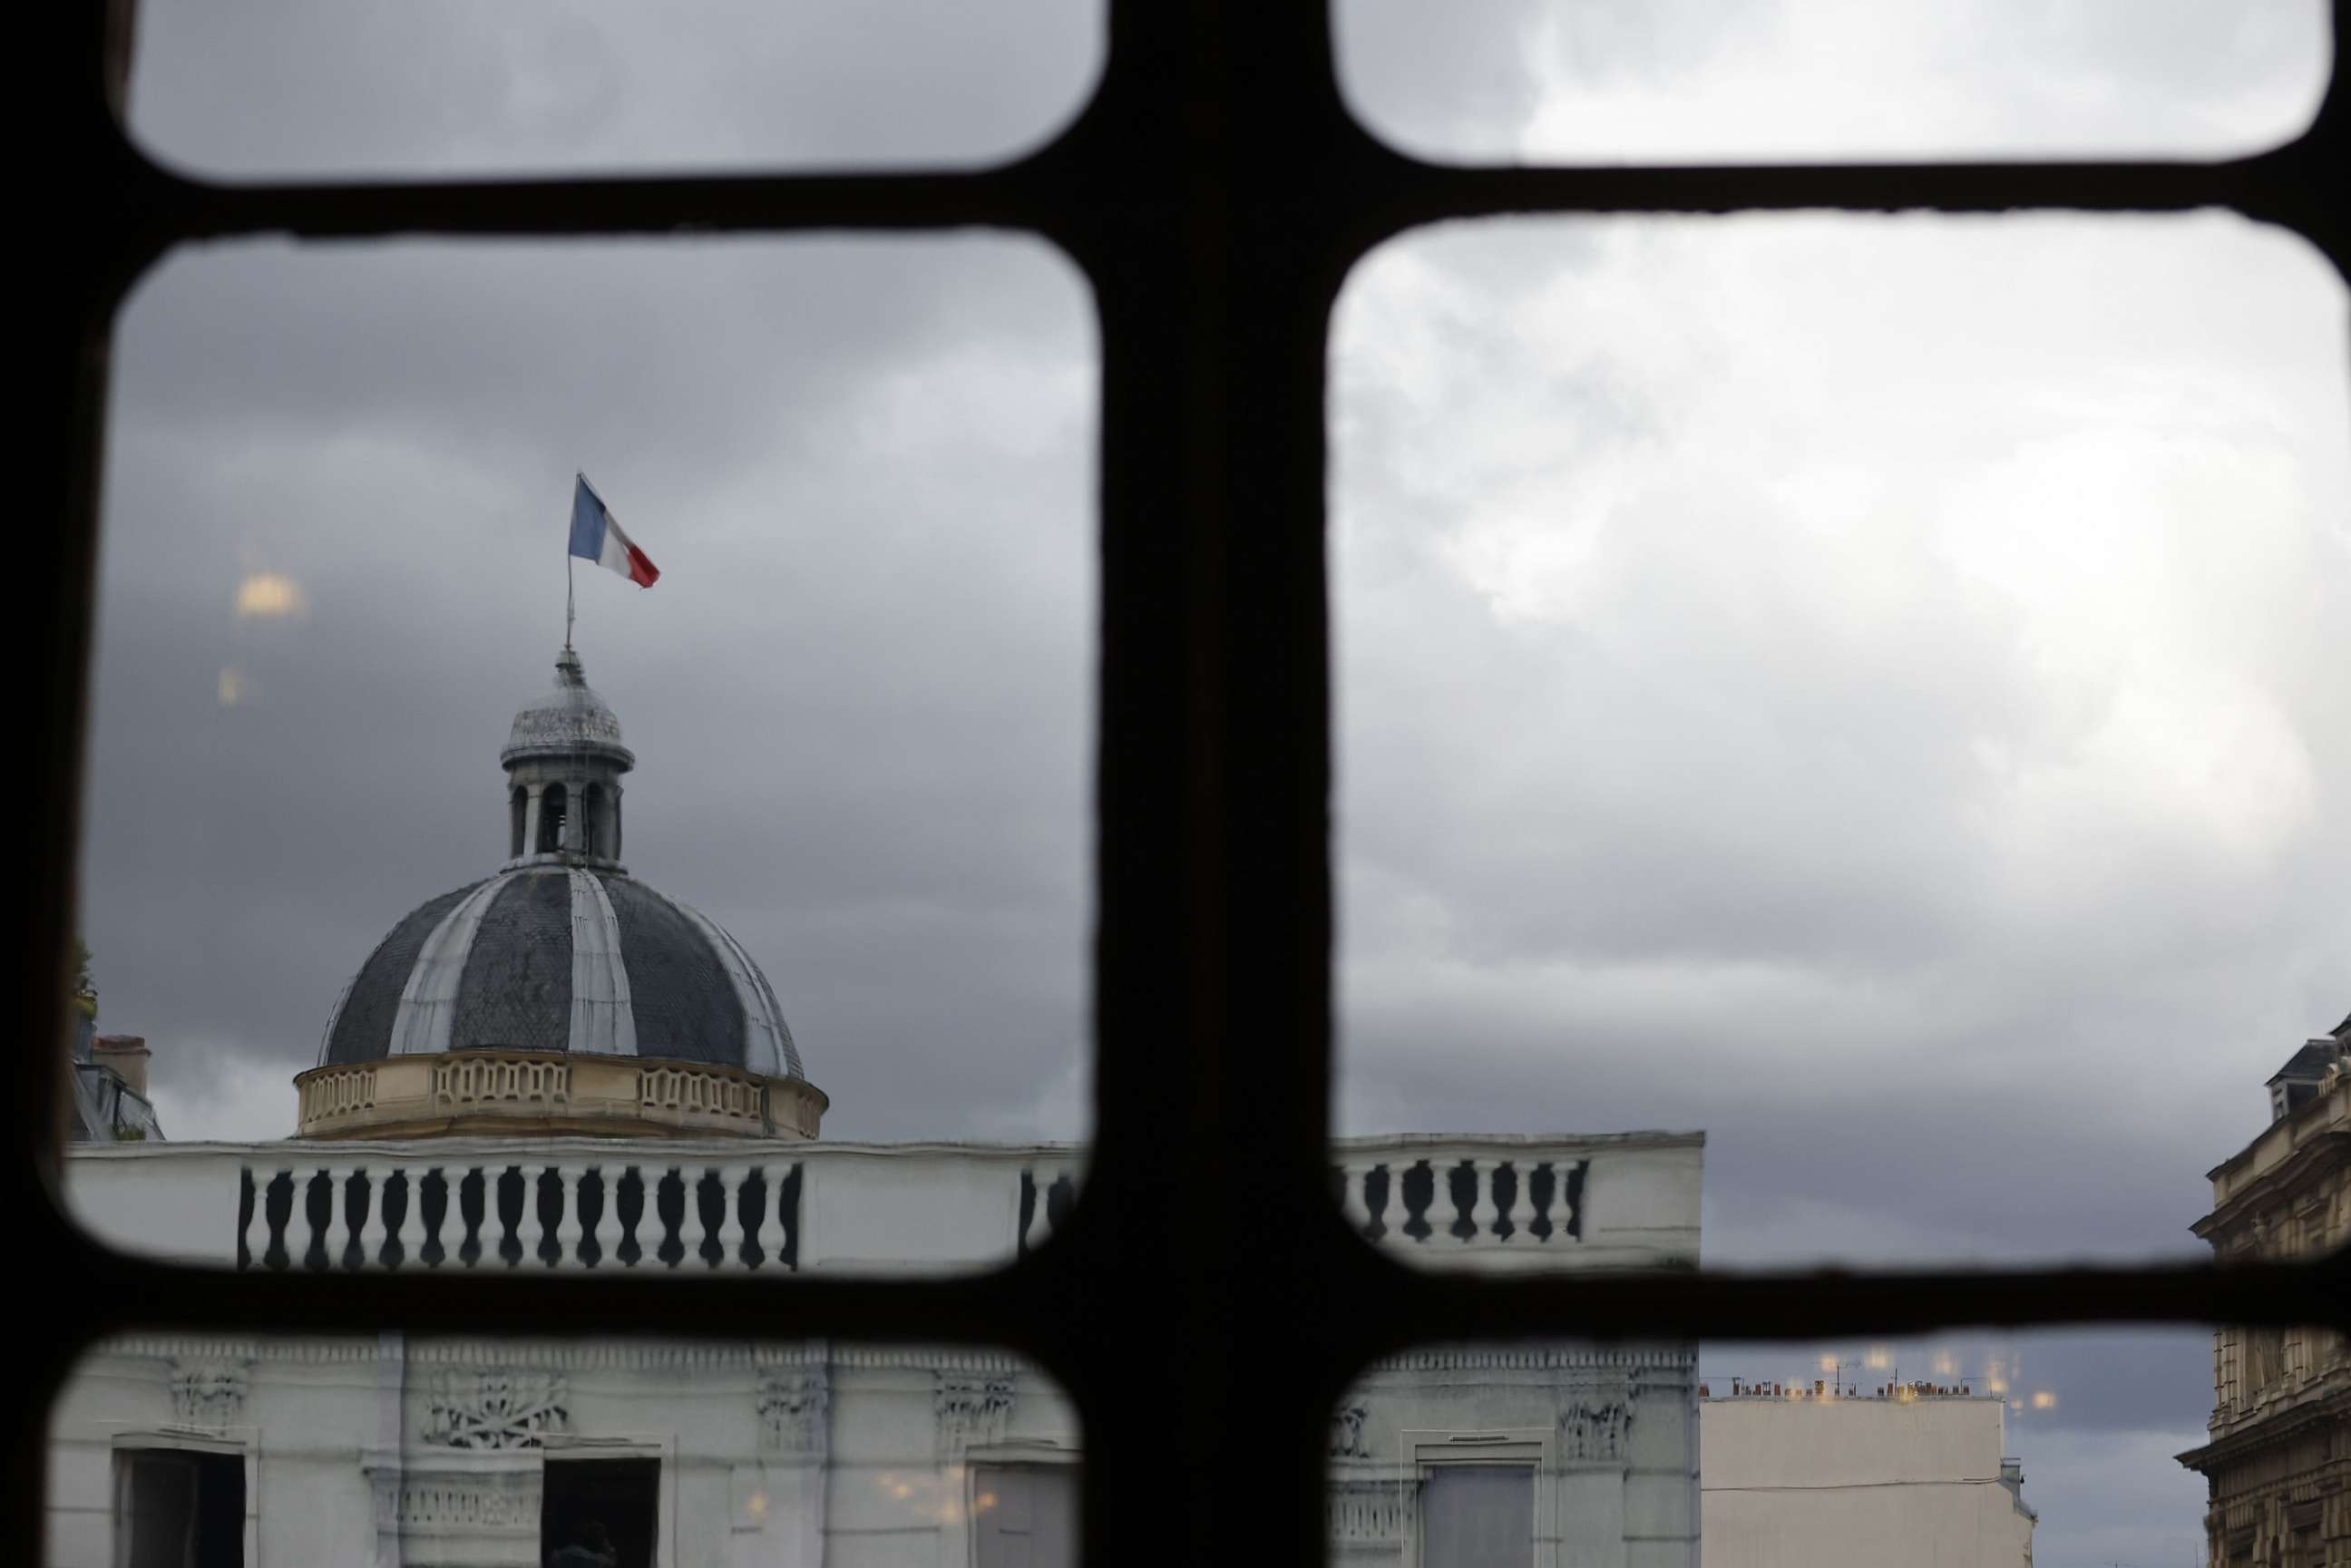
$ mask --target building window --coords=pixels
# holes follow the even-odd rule
[[[544,1466],[540,1528],[540,1552],[549,1568],[654,1568],[661,1462],[641,1458],[558,1458],[550,1456]]]
[[[2246,1396],[2256,1399],[2283,1379],[2284,1372],[2284,1331],[2275,1327],[2256,1327],[2248,1332],[2248,1360]]]
[[[124,1450],[118,1455],[117,1568],[244,1568],[245,1468],[241,1454],[166,1449]]]
[[[975,1568],[1074,1568],[1077,1559],[1076,1469],[1060,1465],[981,1465],[973,1468],[971,1515]]]
[[[1534,1568],[1535,1468],[1525,1464],[1447,1464],[1429,1467],[1421,1484],[1421,1568]]]
[[[528,792],[525,787],[518,785],[512,789],[510,797],[510,858],[518,858],[524,853],[528,802]]]
[[[566,804],[566,790],[561,783],[550,783],[542,790],[536,850],[542,854],[562,850]]]

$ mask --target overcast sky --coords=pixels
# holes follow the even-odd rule
[[[2210,1166],[2260,1127],[2266,1074],[2350,1008],[2351,424],[2343,286],[2294,237],[2208,215],[2159,221],[1835,219],[1463,225],[1400,238],[1350,282],[1332,338],[1343,1131],[1708,1130],[1707,1254],[1718,1261],[2184,1251]],[[1096,347],[1081,277],[1039,242],[969,234],[929,242],[200,248],[166,262],[126,310],[117,348],[84,893],[107,1029],[147,1033],[172,1136],[282,1136],[336,992],[401,914],[496,865],[507,828],[496,752],[512,712],[551,677],[571,471],[584,467],[664,575],[649,593],[583,569],[579,645],[641,760],[630,785],[630,867],[724,922],[767,967],[844,1137],[1083,1135]],[[162,156],[224,173],[988,159],[1030,145],[1076,111],[1098,70],[1099,16],[1075,0],[992,14],[937,0],[785,8],[569,6],[540,26],[458,4],[403,7],[397,28],[354,7],[151,0],[142,26],[134,128]],[[1756,157],[2051,149],[2224,153],[2292,132],[2315,100],[2316,5],[1978,6],[1960,37],[1936,5],[1350,4],[1339,18],[1351,101],[1405,145],[1450,157]],[[1971,1363],[2023,1354],[2062,1399],[2022,1429],[2044,1565],[2179,1563],[2197,1542],[2200,1485],[2167,1458],[2198,1440],[2210,1390],[2201,1335],[2107,1334],[1945,1345]]]

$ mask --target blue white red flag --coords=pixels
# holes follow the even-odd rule
[[[571,556],[594,561],[643,587],[653,586],[660,573],[644,553],[632,542],[582,474],[577,476],[569,551]]]

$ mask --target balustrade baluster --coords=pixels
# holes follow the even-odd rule
[[[1537,1240],[1531,1229],[1535,1212],[1531,1194],[1531,1166],[1522,1160],[1510,1162],[1514,1192],[1507,1213],[1511,1231],[1508,1239],[1515,1242],[1531,1243]],[[1499,1180],[1499,1168],[1495,1176]]]
[[[389,1170],[376,1186],[376,1210],[382,1218],[384,1239],[371,1260],[374,1265],[390,1269],[403,1266],[413,1260],[414,1253],[409,1239],[418,1228],[418,1188],[421,1171],[413,1173],[404,1168]]]
[[[742,1267],[741,1251],[745,1233],[740,1220],[739,1199],[742,1186],[748,1177],[749,1168],[747,1165],[727,1165],[719,1170],[721,1195],[721,1214],[717,1235],[720,1255],[716,1267],[723,1269]]]
[[[707,1201],[710,1197],[710,1188],[719,1186],[718,1166],[695,1166],[686,1173],[686,1228],[689,1231],[684,1262],[701,1262],[702,1267],[715,1267],[719,1260],[713,1255],[717,1242],[717,1225],[712,1225]],[[726,1225],[726,1197],[719,1193],[719,1225]]]
[[[538,1205],[539,1178],[549,1167],[543,1165],[527,1164],[520,1166],[522,1187],[520,1212],[516,1222],[515,1238],[520,1249],[519,1266],[538,1266],[542,1261],[538,1256],[542,1230]]]
[[[300,1181],[298,1217],[305,1239],[299,1260],[305,1270],[320,1271],[334,1266],[332,1240],[340,1196],[329,1170],[317,1167]]]
[[[748,1255],[737,1253],[737,1260],[747,1268],[758,1268],[778,1260],[781,1242],[779,1228],[772,1219],[779,1185],[773,1168],[755,1166],[747,1167],[744,1183],[731,1201],[743,1225],[745,1239],[743,1245]]]
[[[620,1188],[627,1168],[620,1166],[607,1166],[599,1170],[602,1182],[603,1204],[594,1229],[600,1251],[597,1267],[613,1269],[622,1266],[619,1252],[623,1229],[620,1211]]]
[[[552,1266],[559,1269],[577,1269],[584,1265],[580,1252],[583,1231],[579,1187],[584,1177],[584,1166],[569,1166],[557,1169],[559,1197],[562,1207],[556,1232],[558,1254]]]
[[[268,1224],[266,1211],[266,1189],[275,1173],[245,1167],[241,1180],[241,1193],[249,1194],[250,1212],[245,1215],[241,1237],[241,1268],[259,1268],[268,1245]],[[245,1196],[240,1197],[240,1206],[248,1201]]]
[[[1028,1241],[1029,1248],[1035,1249],[1050,1238],[1053,1228],[1050,1212],[1050,1199],[1052,1184],[1061,1173],[1050,1167],[1038,1167],[1031,1174],[1034,1188],[1034,1205]]]
[[[358,1253],[355,1265],[361,1269],[381,1268],[382,1249],[387,1234],[383,1213],[383,1191],[385,1173],[380,1170],[372,1175],[363,1166],[348,1173],[346,1183],[355,1180],[365,1185],[359,1201],[365,1205],[364,1216],[357,1230]]]
[[[1364,1235],[1371,1218],[1364,1191],[1369,1173],[1368,1167],[1360,1166],[1341,1166],[1341,1204],[1343,1214],[1351,1231],[1359,1237]]]
[[[1498,1211],[1492,1189],[1492,1179],[1497,1164],[1489,1161],[1468,1160],[1462,1162],[1468,1171],[1471,1202],[1468,1213],[1462,1217],[1468,1220],[1472,1234],[1461,1239],[1469,1245],[1487,1243],[1493,1239],[1493,1226]]]

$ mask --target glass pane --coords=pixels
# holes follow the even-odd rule
[[[1656,1568],[1775,1568],[1846,1563],[2023,1568],[2029,1563],[2204,1563],[2208,1502],[2220,1534],[2276,1496],[2281,1477],[2325,1468],[2324,1438],[2279,1402],[2261,1409],[2214,1408],[2215,1334],[2203,1331],[2099,1331],[1878,1341],[1624,1345],[1575,1341],[1422,1346],[1374,1364],[1338,1404],[1331,1427],[1330,1560],[1339,1564],[1531,1562],[1541,1568],[1604,1561]],[[2346,1371],[2342,1337],[2307,1329],[2290,1333],[2312,1389]],[[2225,1369],[2237,1330],[2217,1335]]]
[[[390,248],[353,254],[249,246],[177,256],[147,280],[122,317],[116,347],[80,905],[89,955],[68,1185],[88,1222],[121,1242],[260,1268],[586,1260],[897,1270],[1001,1260],[1044,1238],[1073,1196],[1084,1130],[1093,348],[1083,286],[1054,252],[1025,240]]]
[[[2351,1103],[2348,1046],[2351,820],[2326,805],[2350,792],[2351,417],[2342,281],[2298,239],[2229,217],[2168,220],[1790,218],[1482,224],[1416,233],[1369,257],[1340,301],[1333,346],[1333,569],[1338,732],[1341,1197],[1380,1245],[1367,1176],[1405,1134],[1447,1128],[1422,1260],[1560,1256],[1512,1160],[1586,1167],[1573,1249],[1624,1224],[1653,1259],[1721,1263],[2202,1254],[2191,1226]],[[2293,1104],[2267,1088],[2284,1062]]]
[[[1103,28],[1100,0],[1030,0],[1013,7],[971,7],[936,0],[833,0],[779,6],[721,0],[653,8],[605,0],[486,6],[428,0],[385,8],[333,0],[143,0],[138,10],[128,120],[135,138],[166,162],[217,176],[402,174],[778,165],[981,164],[1015,155],[1042,142],[1077,112],[1100,73]]]
[[[981,1465],[973,1469],[972,1527],[977,1568],[1068,1568],[1077,1561],[1078,1475],[1073,1467],[1032,1465]]]
[[[1432,1467],[1422,1483],[1426,1511],[1422,1558],[1425,1568],[1532,1568],[1535,1470],[1530,1466],[1458,1465]]]
[[[2262,0],[2220,6],[2186,0],[2097,0],[2053,7],[2020,0],[1952,7],[1923,0],[1827,5],[1749,0],[1611,0],[1567,5],[1507,0],[1463,9],[1404,0],[1336,0],[1334,16],[1342,86],[1355,112],[1376,132],[1413,153],[1468,162],[1729,162],[1988,155],[2239,154],[2288,139],[2308,125],[2327,82],[2332,43],[2323,0]]]
[[[1074,1563],[1081,1439],[1074,1407],[1055,1383],[1019,1356],[987,1348],[807,1342],[758,1343],[620,1340],[441,1340],[387,1333],[354,1338],[197,1335],[156,1330],[103,1341],[74,1365],[50,1414],[45,1561],[61,1568],[355,1563],[647,1568],[674,1563]],[[1036,1553],[990,1558],[997,1514],[1016,1496]]]

